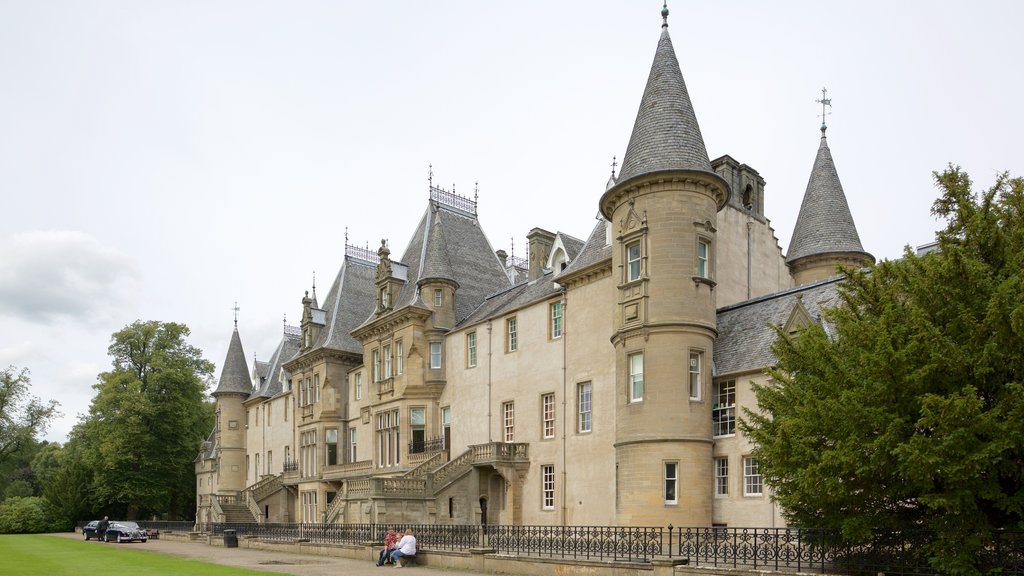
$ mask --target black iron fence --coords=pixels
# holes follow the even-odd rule
[[[927,551],[932,538],[928,531],[894,531],[877,533],[871,541],[852,544],[845,542],[837,531],[820,529],[778,528],[690,527],[539,526],[406,524],[210,524],[205,528],[217,536],[226,529],[234,529],[239,536],[278,541],[306,541],[325,544],[355,544],[382,543],[387,529],[413,529],[419,547],[425,550],[466,550],[472,548],[489,549],[503,555],[626,562],[648,562],[658,559],[680,559],[694,565],[778,571],[814,572],[831,574],[929,576],[937,574]],[[1024,531],[998,531],[985,546],[975,565],[982,572],[997,571],[1006,576],[1024,576]]]

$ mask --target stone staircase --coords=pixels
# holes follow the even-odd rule
[[[228,523],[255,523],[256,520],[246,504],[229,504],[221,503],[220,505],[224,514],[224,518],[223,522]]]

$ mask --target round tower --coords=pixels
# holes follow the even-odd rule
[[[216,423],[215,434],[217,461],[217,471],[215,477],[216,493],[227,494],[242,490],[246,487],[246,468],[245,464],[246,444],[245,438],[246,426],[246,412],[243,403],[252,393],[252,383],[236,324],[231,339],[217,389],[212,394],[216,402]]]
[[[612,231],[612,262],[617,302],[612,340],[616,350],[616,381],[620,387],[616,394],[616,519],[622,525],[710,525],[712,516],[712,442],[710,393],[713,347],[717,334],[714,272],[717,212],[724,207],[730,194],[727,182],[713,172],[668,32],[668,10],[664,7],[662,33],[619,176],[601,198],[600,209]]]

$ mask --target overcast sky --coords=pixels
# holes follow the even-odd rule
[[[471,197],[478,185],[480,221],[493,247],[525,256],[526,234],[534,226],[587,238],[614,156],[623,156],[660,32],[661,0],[373,1],[0,1],[0,364],[30,368],[35,396],[61,401],[64,414],[46,436],[61,442],[92,399],[97,374],[109,368],[109,335],[137,319],[182,322],[219,373],[232,330],[234,301],[241,307],[238,324],[246,355],[266,360],[280,337],[283,314],[295,325],[315,271],[322,297],[341,263],[347,228],[351,244],[376,248],[384,237],[399,258],[428,202],[428,165],[433,165],[434,183]],[[931,173],[956,162],[970,173],[978,188],[990,186],[1000,170],[1024,175],[1020,25],[1024,3],[1015,1],[674,1],[670,2],[670,32],[711,158],[726,154],[757,169],[766,181],[766,212],[785,251],[819,142],[821,87],[830,90],[829,142],[864,248],[881,260],[899,257],[904,247],[928,243],[941,225],[928,212],[936,194]]]

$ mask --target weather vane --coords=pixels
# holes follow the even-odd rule
[[[234,313],[234,325],[237,329],[238,313],[240,309],[238,305],[236,300],[232,309]]]
[[[825,121],[825,117],[831,114],[831,112],[826,112],[826,106],[831,107],[831,99],[826,97],[827,95],[827,89],[823,87],[822,90],[822,98],[815,102],[822,104],[822,115],[821,113],[822,123],[821,129],[823,133],[827,127]]]
[[[611,174],[612,178],[615,178],[616,174],[617,162],[617,157],[613,155],[613,160],[611,164]]]

